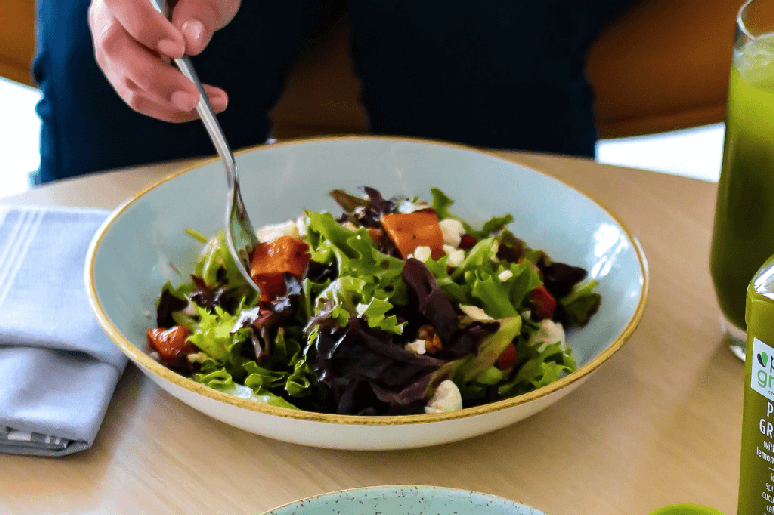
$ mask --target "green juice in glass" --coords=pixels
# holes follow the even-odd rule
[[[729,81],[725,136],[722,167],[718,193],[710,263],[711,273],[720,306],[728,321],[740,329],[745,330],[745,298],[748,284],[759,267],[774,251],[774,38],[770,37],[748,42],[744,47],[737,49]]]

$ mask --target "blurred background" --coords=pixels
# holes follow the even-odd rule
[[[587,54],[586,71],[595,97],[600,139],[596,149],[598,162],[678,174],[713,181],[719,180],[722,151],[725,107],[736,17],[743,0],[638,0],[602,32]],[[367,132],[367,118],[358,101],[360,86],[349,59],[349,22],[342,8],[342,15],[333,15],[319,35],[308,42],[298,58],[279,103],[272,113],[275,139],[283,139],[330,134],[353,134]],[[35,0],[0,0],[0,174],[0,197],[30,189],[30,175],[39,165],[38,141],[39,123],[34,107],[40,96],[32,81],[30,69],[35,43]],[[331,0],[331,6],[347,3]]]
[[[723,122],[699,127],[649,135],[612,139],[603,139],[597,145],[597,160],[604,163],[661,171],[713,181],[718,181],[722,153],[723,133]],[[40,124],[34,108],[40,96],[35,88],[5,79],[0,78],[0,155],[2,159],[2,173],[3,179],[0,183],[0,197],[23,192],[31,187],[29,174],[39,166],[38,136]]]

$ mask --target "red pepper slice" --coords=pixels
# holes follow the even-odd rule
[[[543,284],[542,284],[531,291],[530,298],[532,306],[533,318],[537,320],[550,319],[553,317],[556,306],[556,300]]]
[[[503,351],[498,358],[495,364],[498,369],[502,370],[506,370],[510,369],[517,363],[518,359],[518,354],[515,346],[513,343],[509,343],[507,347]]]

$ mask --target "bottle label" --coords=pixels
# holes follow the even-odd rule
[[[752,342],[748,341],[747,356],[747,372],[749,379],[749,387],[745,392],[742,443],[742,460],[739,497],[738,515],[759,515],[774,514],[774,349],[756,337],[752,337]]]
[[[752,363],[751,386],[752,389],[770,401],[774,401],[774,349],[761,341],[757,338],[753,338],[752,349]]]

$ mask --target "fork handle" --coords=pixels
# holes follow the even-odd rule
[[[236,171],[236,165],[233,154],[226,140],[209,100],[188,56],[184,56],[173,61],[184,75],[195,84],[199,92],[199,100],[197,104],[196,109],[202,121],[212,140],[218,154],[225,164],[228,172],[227,179],[227,185],[229,189],[233,187],[235,181]]]
[[[218,154],[225,164],[227,171],[227,185],[230,190],[236,181],[236,165],[233,154],[227,142],[207,96],[189,57],[185,55],[181,58],[173,59],[176,65],[184,76],[196,85],[199,95],[199,100],[196,109],[206,129],[209,134]],[[169,19],[169,12],[166,0],[150,0],[155,9]]]

